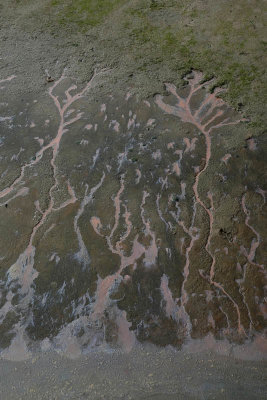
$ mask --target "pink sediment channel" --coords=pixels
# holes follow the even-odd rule
[[[185,153],[194,151],[195,149],[196,143],[198,139],[197,138],[193,138],[190,142],[190,139],[188,138],[184,138],[183,140],[186,146]]]
[[[171,142],[167,144],[167,149],[173,149],[175,144],[174,142]]]
[[[219,122],[225,111],[221,107],[227,105],[224,101],[216,96],[223,90],[218,88],[211,94],[207,94],[200,104],[198,109],[194,112],[192,112],[190,104],[193,96],[198,93],[202,88],[206,88],[212,81],[200,83],[203,77],[202,73],[194,71],[192,78],[186,78],[189,85],[189,93],[187,98],[183,98],[178,94],[175,86],[171,84],[165,84],[167,90],[177,99],[177,103],[173,106],[168,104],[163,101],[163,96],[157,95],[155,99],[156,104],[166,113],[177,116],[184,122],[190,123],[197,127],[203,134],[205,138],[206,150],[204,167],[196,173],[195,180],[193,186],[193,190],[196,202],[205,212],[209,220],[209,231],[206,244],[206,250],[212,258],[210,273],[208,279],[210,283],[222,291],[226,295],[233,305],[236,310],[238,319],[238,329],[240,333],[244,331],[241,322],[240,310],[237,304],[220,283],[214,281],[215,267],[215,259],[210,250],[210,246],[213,222],[213,212],[205,204],[201,199],[198,191],[200,176],[207,170],[211,156],[211,132],[215,129],[220,128],[224,126],[235,125],[245,120],[241,118],[232,120],[228,117]],[[191,241],[186,256],[186,265],[184,269],[184,276],[187,277],[189,273],[190,255],[195,239],[191,237]],[[212,201],[211,195],[208,195],[210,202]],[[200,274],[203,278],[205,276],[200,270]]]
[[[34,264],[35,248],[33,244],[36,235],[41,226],[46,222],[47,218],[53,211],[57,211],[77,201],[74,191],[69,182],[67,183],[67,187],[70,198],[61,204],[58,208],[54,208],[54,203],[53,192],[59,184],[57,173],[57,167],[55,162],[57,157],[62,137],[68,130],[69,126],[81,118],[82,113],[78,113],[72,118],[66,121],[66,116],[73,112],[73,110],[68,114],[68,110],[71,105],[82,97],[92,85],[94,79],[99,73],[94,72],[90,82],[79,92],[74,95],[69,94],[71,91],[77,89],[75,85],[70,86],[65,92],[66,98],[65,102],[62,106],[59,101],[58,96],[53,93],[54,89],[62,82],[65,77],[63,74],[51,87],[48,92],[54,103],[58,111],[60,119],[58,130],[54,139],[48,144],[42,147],[35,155],[34,160],[22,166],[20,174],[11,185],[0,192],[0,198],[3,198],[16,190],[18,185],[22,182],[26,168],[32,167],[40,161],[44,153],[48,149],[52,148],[52,157],[50,161],[53,171],[54,184],[50,187],[49,194],[49,201],[48,206],[42,214],[40,221],[33,227],[28,244],[24,252],[20,254],[17,260],[9,269],[7,273],[8,277],[7,286],[14,280],[18,279],[21,287],[18,291],[24,295],[22,308],[25,308],[30,303],[33,292],[32,284],[38,275],[38,273],[34,268]],[[17,195],[21,194],[21,190],[18,190]]]
[[[94,230],[99,236],[104,237],[111,253],[118,255],[120,259],[120,266],[117,272],[104,278],[104,279],[99,278],[97,287],[96,298],[92,319],[101,318],[106,307],[109,301],[109,294],[113,288],[116,281],[121,279],[121,273],[126,267],[135,263],[141,256],[144,252],[144,247],[139,244],[136,237],[133,244],[132,253],[129,257],[125,256],[121,247],[122,243],[127,239],[132,229],[132,225],[130,219],[130,214],[125,206],[124,218],[126,226],[126,231],[122,237],[113,246],[112,239],[114,234],[119,224],[119,220],[121,212],[121,201],[120,197],[124,190],[124,176],[122,176],[121,181],[120,188],[113,201],[115,209],[114,222],[113,228],[108,236],[102,235],[100,231],[102,227],[101,221],[97,216],[93,216],[90,221]]]
[[[57,184],[57,180],[55,176],[56,167],[55,162],[56,157],[58,153],[59,148],[62,137],[68,130],[68,126],[72,124],[81,118],[82,113],[77,113],[76,116],[67,121],[65,120],[67,111],[72,104],[78,100],[83,97],[86,92],[92,85],[94,80],[97,76],[101,74],[101,71],[97,73],[96,70],[91,79],[82,91],[77,93],[73,97],[70,93],[71,91],[77,89],[76,85],[70,86],[65,92],[66,97],[66,101],[62,106],[60,103],[57,96],[53,94],[53,90],[66,78],[64,74],[51,86],[48,92],[54,103],[58,111],[60,119],[60,122],[57,134],[47,145],[42,147],[35,155],[34,160],[26,164],[21,167],[21,171],[19,177],[15,179],[13,183],[8,187],[4,189],[0,192],[0,198],[4,197],[15,189],[17,185],[21,182],[24,176],[26,168],[32,167],[40,161],[45,151],[51,148],[52,150],[52,157],[50,162],[52,166],[54,173],[55,185],[51,189],[53,190]]]
[[[174,162],[172,166],[173,170],[173,172],[175,172],[177,176],[180,176],[181,174],[181,170],[178,162]]]
[[[132,350],[136,341],[135,335],[133,331],[129,330],[132,324],[129,322],[127,320],[125,311],[123,311],[117,316],[116,321],[118,328],[118,339],[120,344],[125,352],[128,353]]]
[[[118,227],[121,210],[121,201],[120,197],[124,189],[124,177],[121,178],[121,186],[117,194],[114,199],[115,213],[115,222],[110,234],[111,235],[105,237],[109,249],[113,254],[117,254],[120,258],[120,266],[117,272],[103,279],[99,278],[96,296],[96,301],[92,318],[94,319],[102,316],[105,309],[109,301],[109,294],[112,290],[117,280],[121,280],[121,273],[127,266],[134,265],[141,256],[145,254],[144,262],[150,265],[151,264],[155,263],[158,250],[155,241],[155,235],[151,230],[149,221],[144,220],[143,211],[144,213],[143,207],[145,203],[145,199],[148,195],[145,191],[144,193],[141,208],[142,219],[145,226],[145,235],[152,237],[150,246],[146,249],[142,244],[138,242],[138,234],[134,239],[132,247],[132,251],[130,256],[125,256],[121,248],[122,244],[129,236],[132,230],[132,224],[130,220],[130,214],[125,206],[124,218],[126,226],[126,231],[114,245],[112,243],[112,239],[115,232]],[[103,237],[100,231],[102,224],[99,218],[95,216],[91,218],[91,223],[94,230],[98,235]]]
[[[14,79],[15,77],[16,79],[16,75],[12,75],[8,77],[3,79],[0,79],[0,84],[5,83],[3,82],[8,82]]]
[[[114,224],[109,235],[105,236],[101,233],[102,225],[101,221],[98,217],[93,216],[90,221],[93,228],[97,235],[104,238],[111,253],[117,255],[120,260],[120,265],[118,271],[111,275],[107,276],[103,279],[99,277],[98,279],[95,302],[91,318],[93,320],[101,319],[110,303],[109,295],[115,289],[116,285],[121,282],[123,270],[127,267],[136,265],[137,261],[144,255],[144,263],[149,266],[156,262],[158,251],[156,244],[155,234],[151,231],[150,222],[144,218],[144,207],[146,198],[150,195],[144,191],[142,202],[140,207],[142,220],[145,227],[144,231],[145,235],[151,237],[150,247],[146,248],[138,241],[138,235],[133,239],[131,254],[126,256],[122,248],[123,243],[127,240],[132,231],[133,226],[130,220],[130,213],[125,205],[123,204],[125,211],[123,216],[126,227],[126,231],[114,245],[113,242],[113,237],[119,225],[119,221],[121,217],[122,202],[121,197],[125,188],[124,175],[121,175],[120,187],[113,201],[115,209],[114,220]],[[130,324],[127,322],[126,315],[123,316],[119,315],[117,319],[119,340],[124,343],[128,351],[134,342],[133,335],[129,330]]]
[[[142,221],[145,227],[145,236],[146,236],[151,238],[150,245],[145,251],[145,255],[144,262],[146,266],[154,265],[156,261],[158,254],[158,248],[156,242],[156,237],[155,233],[151,230],[150,222],[149,219],[145,220],[144,213],[144,207],[146,199],[149,195],[150,194],[145,191],[143,193],[143,197],[142,202],[140,207],[141,211],[141,215]]]
[[[142,174],[140,170],[141,169],[136,169],[136,178],[135,183],[138,184],[139,184]]]
[[[241,202],[243,211],[246,216],[245,223],[248,228],[253,232],[257,239],[253,239],[248,253],[246,249],[244,249],[245,256],[246,254],[247,259],[251,264],[256,266],[262,269],[264,269],[264,265],[260,265],[255,263],[254,260],[256,251],[260,244],[261,240],[260,234],[256,231],[254,227],[250,225],[249,221],[250,219],[250,212],[247,208],[245,201],[245,195],[246,197],[245,193],[242,197],[242,201]]]
[[[188,299],[188,295],[185,287],[188,280],[189,275],[190,271],[190,253],[193,247],[194,243],[198,238],[199,236],[197,231],[194,227],[194,223],[196,211],[196,201],[194,204],[194,210],[191,222],[191,225],[189,229],[187,229],[183,221],[178,220],[178,224],[182,227],[183,231],[190,237],[190,243],[186,249],[185,254],[186,260],[183,273],[184,278],[181,289],[181,298],[180,307],[178,313],[178,318],[182,321],[186,328],[186,333],[188,337],[191,330],[191,325],[190,318],[186,310],[186,306]]]
[[[231,154],[224,154],[226,155],[222,157],[221,159],[222,163],[223,161],[226,165],[231,157]]]
[[[42,218],[34,227],[32,231],[26,253],[31,255],[33,251],[33,241],[38,230],[44,223],[50,213],[54,210],[59,210],[76,201],[75,194],[69,182],[67,187],[70,199],[63,203],[56,209],[52,208],[54,207],[53,191],[58,186],[57,169],[55,162],[59,149],[61,140],[64,134],[68,131],[67,127],[81,118],[82,113],[77,113],[76,116],[67,121],[65,119],[65,115],[72,104],[82,97],[91,86],[95,77],[100,74],[95,71],[91,79],[84,88],[84,89],[72,96],[70,92],[76,89],[76,85],[72,85],[65,91],[66,99],[65,103],[61,105],[58,99],[58,96],[54,95],[53,91],[65,78],[64,74],[50,87],[48,92],[54,103],[58,111],[60,117],[60,121],[57,134],[53,140],[48,144],[40,149],[35,156],[35,160],[23,166],[19,177],[8,187],[0,192],[0,199],[11,193],[22,180],[24,176],[25,170],[27,167],[31,167],[38,163],[47,149],[52,148],[52,157],[50,163],[53,170],[54,183],[49,190],[49,204],[46,210],[42,214]]]
[[[162,296],[165,301],[166,305],[165,306],[166,315],[169,317],[173,317],[175,319],[176,316],[175,315],[177,311],[177,307],[176,303],[173,298],[171,291],[168,284],[169,282],[169,280],[166,274],[162,274],[164,275],[161,278],[161,283],[160,287]]]

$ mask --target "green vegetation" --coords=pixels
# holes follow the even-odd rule
[[[51,6],[58,8],[59,22],[64,24],[68,24],[73,23],[77,24],[80,28],[85,29],[89,26],[95,26],[101,23],[107,15],[125,2],[125,0],[61,0],[51,0]]]
[[[202,70],[206,77],[216,76],[218,85],[224,85],[229,89],[224,96],[236,109],[241,103],[244,113],[253,119],[254,125],[262,127],[264,123],[264,110],[263,105],[266,100],[266,69],[264,59],[265,42],[264,11],[266,4],[263,0],[258,0],[257,4],[243,0],[233,2],[184,0],[44,0],[43,15],[38,9],[36,16],[44,19],[47,28],[57,35],[63,34],[69,39],[68,44],[75,42],[79,48],[87,51],[86,45],[93,47],[94,62],[104,63],[112,68],[117,82],[131,75],[135,80],[135,87],[139,93],[152,94],[162,88],[162,83],[167,80],[181,85],[183,75],[192,69]],[[72,42],[72,35],[76,38]]]

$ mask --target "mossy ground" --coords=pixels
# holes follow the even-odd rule
[[[266,43],[264,39],[264,9],[266,5],[262,0],[256,4],[243,0],[228,2],[190,0],[176,1],[171,0],[161,1],[141,0],[126,1],[120,0],[114,1],[79,0],[75,2],[58,0],[53,0],[50,4],[49,10],[50,16],[69,32],[78,30],[84,33],[94,33],[104,55],[106,63],[120,68],[120,64],[126,64],[129,73],[132,68],[136,83],[142,85],[143,80],[140,75],[147,76],[148,80],[152,79],[163,78],[176,81],[191,69],[197,69],[203,71],[207,77],[216,76],[218,85],[224,85],[228,87],[227,99],[237,108],[244,107],[247,115],[252,118],[254,126],[260,127],[264,118],[264,112],[261,105],[266,99],[266,88],[264,54]]]
[[[81,29],[85,29],[89,26],[95,26],[101,23],[105,18],[107,16],[121,5],[127,1],[125,0],[79,0],[75,1],[71,0],[64,1],[60,0],[52,0],[50,6],[53,10],[56,8],[58,15],[60,24],[77,24]]]
[[[83,63],[79,65],[81,79],[91,68],[91,63],[105,65],[112,68],[113,85],[119,86],[127,83],[143,96],[162,90],[163,82],[170,81],[182,85],[182,76],[192,69],[204,71],[206,77],[216,77],[216,85],[227,87],[226,99],[236,108],[242,109],[245,115],[251,119],[251,126],[257,134],[262,131],[265,117],[263,105],[266,101],[266,60],[263,54],[266,48],[264,14],[266,3],[262,0],[255,2],[240,0],[233,2],[208,0],[204,2],[199,0],[77,0],[56,0],[32,1],[8,0],[1,8],[7,5],[13,14],[17,26],[24,25],[24,29],[36,32],[36,28],[52,33],[52,37],[56,37],[63,47],[77,47],[77,55]]]

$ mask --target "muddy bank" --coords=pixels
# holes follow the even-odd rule
[[[1,2],[0,117],[0,236],[0,314],[1,322],[0,339],[1,357],[18,361],[29,358],[40,351],[55,351],[81,357],[102,347],[131,354],[142,344],[151,343],[162,348],[186,349],[191,343],[219,349],[223,347],[249,359],[262,359],[266,350],[264,335],[266,324],[265,282],[266,214],[266,134],[263,130],[263,72],[260,10],[256,8],[252,22],[248,20],[252,7],[241,2],[229,9],[216,2],[208,9],[199,2],[184,2],[182,8],[173,2],[112,2],[113,6],[103,12],[96,10],[92,21],[80,1],[83,20],[74,17],[70,2],[29,2],[25,4],[11,1]],[[239,43],[244,34],[241,20],[246,22],[250,40]],[[226,16],[225,26],[211,17],[215,14]],[[232,25],[232,20],[240,12],[240,19]],[[203,33],[196,38],[196,29]]]
[[[260,218],[265,208],[265,195],[261,173],[264,157],[264,138],[247,137],[247,120],[218,97],[219,88],[213,94],[208,91],[214,80],[204,81],[202,73],[195,71],[186,77],[184,88],[166,84],[167,96],[158,95],[141,101],[129,91],[122,98],[112,93],[89,101],[91,91],[95,94],[109,70],[96,70],[85,85],[77,87],[64,71],[60,79],[49,82],[46,91],[34,97],[30,93],[22,106],[18,99],[3,103],[2,157],[1,218],[1,287],[2,346],[7,357],[20,349],[26,357],[32,342],[60,342],[62,347],[70,340],[81,354],[88,347],[106,343],[130,351],[136,342],[150,341],[160,346],[173,345],[179,348],[191,338],[198,339],[212,333],[217,340],[227,339],[239,344],[262,337],[264,330],[264,221]],[[11,76],[2,81],[2,93],[9,86],[16,85],[17,76]]]

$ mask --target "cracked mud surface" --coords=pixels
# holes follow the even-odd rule
[[[226,88],[220,88],[218,79],[209,77],[192,66],[190,73],[178,76],[179,84],[169,83],[168,77],[157,82],[158,91],[153,87],[139,91],[138,86],[120,70],[121,80],[116,86],[118,70],[110,63],[97,58],[88,64],[87,73],[74,61],[80,51],[68,48],[66,57],[59,39],[50,47],[51,39],[49,31],[34,39],[21,25],[7,29],[6,22],[0,34],[6,38],[1,49],[0,70],[0,340],[1,359],[30,365],[33,356],[47,368],[58,357],[55,353],[89,363],[89,369],[94,365],[89,356],[120,359],[122,364],[132,359],[134,371],[142,370],[142,351],[151,350],[149,357],[178,370],[190,354],[186,374],[194,363],[192,353],[200,351],[216,352],[229,358],[212,355],[218,368],[211,383],[200,394],[185,387],[186,398],[230,398],[227,393],[218,391],[220,368],[235,370],[235,362],[246,369],[247,376],[251,368],[259,368],[262,374],[262,361],[266,355],[265,329],[266,325],[265,269],[266,261],[266,135],[243,110],[234,109],[225,98]],[[175,374],[170,379],[170,391],[154,389],[143,394],[155,399],[159,396],[178,396]],[[260,374],[257,397],[253,397],[253,384],[246,398],[263,398],[262,378]],[[58,392],[58,398],[77,398],[77,388],[68,395]],[[207,355],[201,355],[205,366],[209,367]],[[1,367],[12,368],[12,364],[1,361]],[[175,366],[168,365],[170,354],[173,361]],[[137,393],[131,388],[129,394],[129,398]],[[150,70],[142,72],[144,81]],[[237,378],[235,390],[241,390]],[[34,392],[24,392],[21,399]],[[115,392],[113,398],[119,398],[120,392]],[[95,398],[101,398],[101,394],[96,391]],[[15,41],[21,34],[24,40]],[[30,42],[33,48],[25,51]],[[253,361],[234,361],[240,358]],[[49,55],[45,62],[44,51]]]

